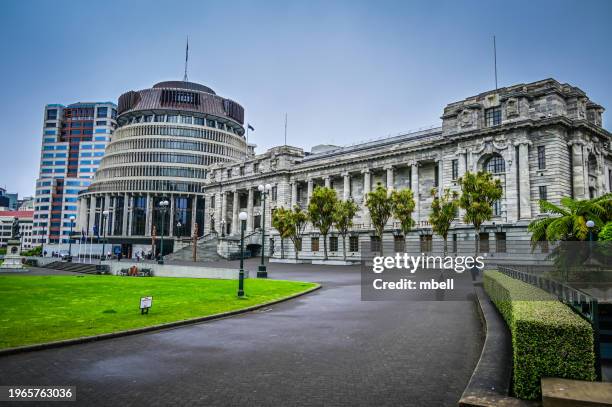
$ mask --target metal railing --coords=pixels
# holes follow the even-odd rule
[[[601,363],[599,312],[598,299],[580,290],[563,283],[535,274],[526,271],[520,270],[521,266],[506,266],[498,265],[498,271],[508,276],[539,288],[553,295],[560,301],[571,308],[575,312],[592,325],[593,332],[595,359],[595,368],[598,382],[602,380]]]

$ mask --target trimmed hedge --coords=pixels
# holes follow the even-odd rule
[[[484,275],[484,289],[500,312],[508,325],[512,336],[513,366],[513,389],[516,396],[525,399],[537,399],[541,397],[540,379],[544,377],[556,377],[583,380],[595,380],[595,359],[592,327],[588,322],[575,313],[571,309],[543,290],[495,271],[486,271]]]

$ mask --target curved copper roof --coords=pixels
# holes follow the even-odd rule
[[[189,111],[217,116],[217,117],[230,119],[244,125],[244,110],[242,106],[232,100],[216,95],[214,91],[206,86],[191,82],[175,81],[167,81],[155,84],[153,88],[136,91],[129,91],[121,95],[118,102],[118,116],[128,113],[145,110],[152,111],[158,110],[163,111],[173,110],[180,111]]]
[[[206,86],[197,83],[184,81],[164,81],[153,85],[153,88],[164,88],[185,89],[199,91],[209,93],[215,95],[216,93],[210,88]]]

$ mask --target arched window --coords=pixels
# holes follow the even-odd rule
[[[503,158],[498,154],[493,154],[489,159],[485,161],[484,166],[484,170],[493,174],[505,173],[505,162]]]

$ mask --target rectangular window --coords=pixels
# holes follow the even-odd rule
[[[101,120],[103,121],[96,121],[96,126],[103,126],[107,125],[107,121]]]
[[[479,241],[480,253],[488,253],[489,251],[489,233],[479,233]]]
[[[311,240],[311,251],[314,252],[318,252],[319,250],[319,237],[312,237]]]
[[[48,109],[47,112],[47,119],[45,120],[57,120],[57,109]]]
[[[106,107],[98,107],[97,112],[97,117],[99,118],[108,117],[108,108]]]
[[[485,110],[485,125],[486,127],[490,127],[497,126],[501,124],[501,107],[494,107]]]
[[[546,168],[545,151],[545,146],[538,146],[537,150],[538,164],[538,169],[542,170]]]
[[[232,176],[232,171],[233,170],[229,169],[227,171],[227,177],[229,180]]]
[[[504,232],[497,232],[495,233],[496,245],[496,252],[499,253],[505,253],[506,251],[506,233]]]
[[[397,235],[395,236],[394,237],[394,248],[395,252],[402,252],[405,250],[405,246],[404,241],[405,243],[405,239],[403,235]]]
[[[259,171],[259,163],[253,163],[253,172],[256,173]]]
[[[338,250],[338,237],[336,236],[331,236],[329,241],[330,243],[330,251],[335,252],[339,251]]]
[[[380,252],[381,250],[381,239],[377,236],[371,236],[370,239],[370,251],[373,252]]]
[[[494,202],[492,207],[493,215],[493,216],[498,217],[502,215],[502,209],[501,200],[498,200]]]
[[[542,200],[547,200],[547,186],[539,186],[539,199]]]
[[[425,253],[433,251],[432,250],[432,235],[424,235],[420,236],[420,246],[421,252]]]
[[[349,239],[349,251],[354,252],[358,252],[359,250],[359,241],[358,236],[350,236]]]
[[[436,165],[434,168],[434,187],[438,187],[439,185],[440,180],[439,179],[439,165]]]
[[[452,164],[451,169],[452,175],[451,173],[452,180],[457,180],[458,178],[458,161],[459,160],[455,159],[450,163]]]

